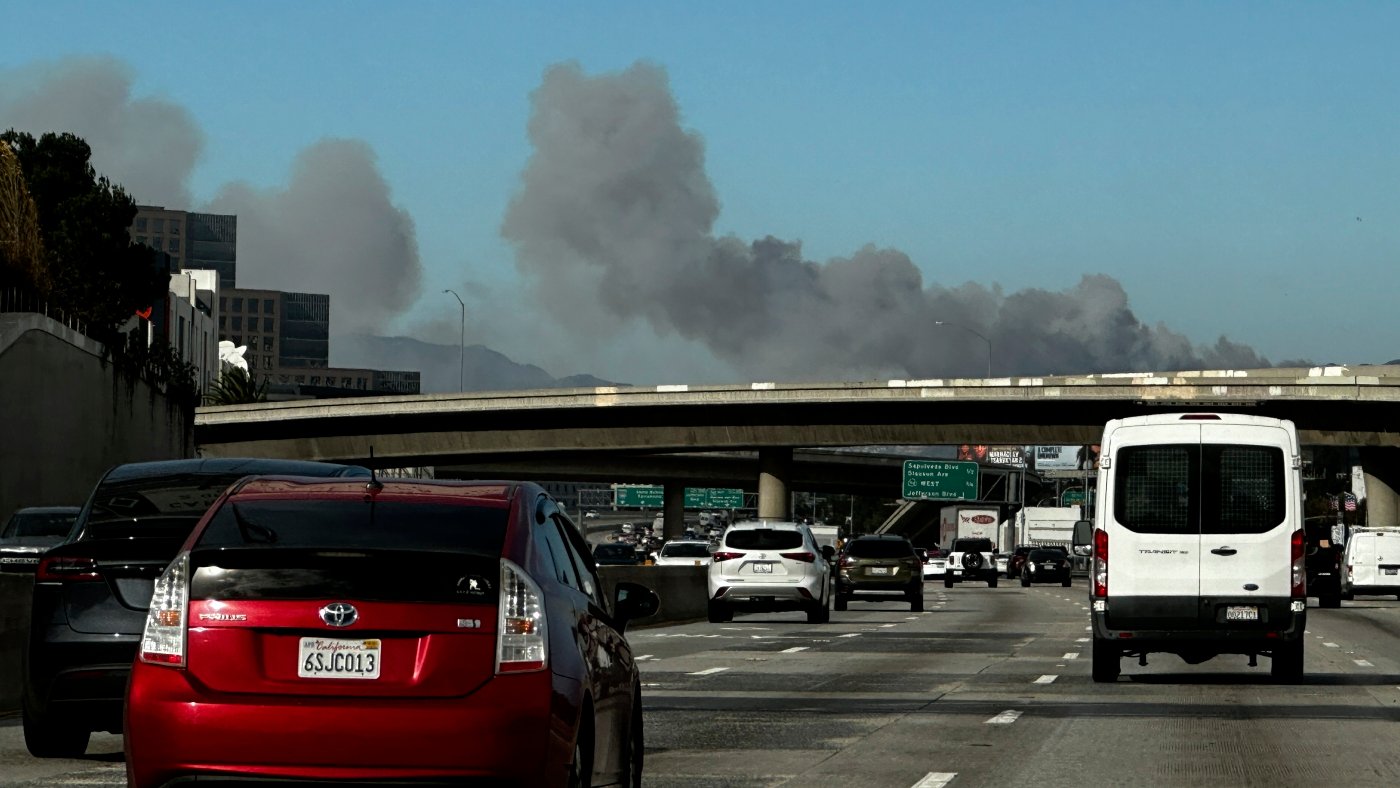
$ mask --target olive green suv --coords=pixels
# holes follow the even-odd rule
[[[906,537],[890,535],[869,535],[857,537],[846,543],[839,561],[839,573],[836,583],[835,610],[846,611],[849,600],[856,594],[868,595],[875,602],[881,595],[886,599],[901,599],[909,602],[912,611],[920,612],[924,609],[922,564],[912,545]],[[900,593],[900,597],[891,596],[892,592]]]

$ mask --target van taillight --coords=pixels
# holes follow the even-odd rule
[[[1106,597],[1108,585],[1108,533],[1102,529],[1097,529],[1094,534],[1093,596],[1098,597]]]
[[[146,621],[139,658],[141,662],[184,668],[186,661],[189,554],[184,552],[175,559],[155,582]]]
[[[1300,599],[1306,598],[1306,582],[1305,561],[1304,530],[1298,530],[1292,533],[1291,546],[1292,571],[1291,580],[1291,598]]]
[[[36,571],[35,582],[97,581],[103,579],[94,560],[90,558],[65,556],[43,557]]]

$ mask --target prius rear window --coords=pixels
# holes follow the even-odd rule
[[[1130,446],[1118,451],[1113,515],[1120,524],[1138,533],[1179,534],[1263,533],[1280,525],[1286,516],[1286,480],[1283,451],[1279,447],[1209,444]]]
[[[507,510],[503,508],[396,501],[322,500],[260,500],[228,501],[215,515],[198,541],[199,548],[250,547],[273,549],[296,548],[387,549],[404,551],[455,552],[499,557],[507,525]]]

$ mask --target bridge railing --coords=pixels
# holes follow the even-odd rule
[[[87,324],[60,307],[53,305],[33,290],[12,287],[0,289],[0,313],[26,313],[41,314],[65,326],[86,336],[90,336],[87,330]]]

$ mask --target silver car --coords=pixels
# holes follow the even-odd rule
[[[65,541],[73,527],[80,507],[28,507],[16,510],[0,533],[0,571],[17,572],[32,572],[36,569],[41,555],[50,548]]]
[[[819,547],[808,527],[794,522],[748,522],[735,524],[725,531],[720,546],[713,554],[708,576],[708,615],[711,622],[731,621],[736,611],[806,611],[809,624],[829,622],[833,584],[831,562],[835,551],[829,546]]]

